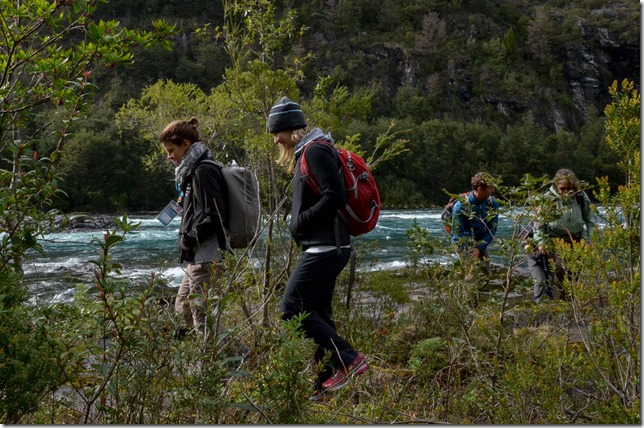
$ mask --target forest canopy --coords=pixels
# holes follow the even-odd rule
[[[317,91],[344,87],[350,94],[371,93],[368,107],[358,116],[324,124],[338,141],[352,141],[368,153],[374,149],[378,136],[389,130],[407,141],[407,151],[388,161],[386,167],[374,172],[386,208],[409,208],[442,205],[448,193],[465,190],[472,174],[482,169],[502,178],[505,184],[516,186],[524,175],[550,176],[562,166],[574,170],[586,183],[606,175],[613,189],[622,182],[615,155],[603,143],[603,109],[610,101],[608,89],[612,83],[629,77],[639,87],[639,6],[630,1],[604,2],[519,1],[511,2],[484,0],[461,2],[384,0],[374,1],[246,1],[261,11],[250,25],[269,36],[250,38],[240,19],[225,15],[225,7],[243,7],[245,2],[160,2],[115,0],[99,4],[92,17],[119,20],[123,25],[153,29],[151,23],[161,19],[174,26],[172,48],[132,46],[135,61],[127,67],[108,62],[96,63],[90,72],[95,97],[84,119],[73,124],[63,145],[61,189],[68,195],[57,199],[55,206],[66,211],[85,210],[106,212],[159,210],[174,193],[169,166],[155,168],[150,165],[161,123],[153,129],[117,128],[115,116],[129,101],[140,99],[160,85],[192,85],[191,93],[205,97],[236,77],[230,73],[251,72],[252,52],[272,70],[281,70],[297,84],[289,95],[303,104],[313,101]],[[229,149],[246,145],[239,139],[246,131],[236,126],[232,135],[222,122],[204,136]],[[40,156],[47,156],[57,147],[53,138],[44,135],[37,148]],[[44,107],[28,125],[35,129],[55,113]],[[184,120],[203,111],[195,106],[173,111]],[[226,18],[237,27],[238,35],[222,33]],[[227,102],[223,100],[210,106],[210,113],[227,120],[226,114],[214,112]],[[261,105],[254,121],[260,121],[268,105]],[[258,132],[263,124],[254,122],[250,126]],[[165,101],[166,106],[179,103],[178,99]],[[231,51],[236,36],[238,45]]]

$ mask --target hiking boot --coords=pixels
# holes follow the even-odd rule
[[[331,377],[322,384],[323,391],[334,391],[343,388],[348,382],[350,376],[359,375],[365,372],[368,368],[367,362],[365,356],[360,352],[354,359],[354,360],[345,367],[341,368]]]

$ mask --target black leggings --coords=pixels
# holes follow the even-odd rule
[[[347,263],[351,252],[351,248],[341,248],[341,255],[335,250],[318,253],[312,253],[302,252],[296,265],[288,280],[281,303],[282,318],[287,320],[302,313],[308,314],[303,321],[303,329],[307,337],[313,339],[318,346],[315,356],[316,361],[321,361],[327,351],[331,351],[331,362],[334,368],[340,368],[349,364],[358,354],[351,345],[337,334],[335,325],[331,318],[332,314],[332,300],[337,278]]]

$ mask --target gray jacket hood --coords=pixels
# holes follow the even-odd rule
[[[320,140],[329,142],[334,145],[335,143],[330,133],[324,134],[322,130],[318,128],[314,128],[308,133],[305,136],[295,147],[294,152],[295,157],[298,157],[306,145],[313,141]]]

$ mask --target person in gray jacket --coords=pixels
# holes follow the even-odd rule
[[[554,251],[553,244],[553,239],[560,239],[569,244],[585,240],[590,243],[590,235],[595,225],[594,214],[590,206],[590,200],[588,196],[580,187],[579,181],[573,172],[568,169],[560,169],[555,175],[551,186],[544,196],[550,201],[556,218],[538,224],[534,231],[534,250],[528,257],[528,263],[532,277],[535,281],[533,298],[537,303],[547,297],[551,299],[561,296],[563,292],[561,285],[566,273],[561,260]]]
[[[176,183],[180,196],[180,204],[182,208],[182,219],[179,234],[179,260],[184,266],[185,274],[180,284],[175,302],[175,311],[183,315],[188,328],[195,328],[207,337],[205,302],[208,294],[216,290],[215,278],[221,274],[218,263],[223,259],[222,254],[226,247],[226,240],[224,232],[225,194],[226,188],[220,167],[212,162],[204,162],[213,158],[211,152],[199,138],[198,119],[193,117],[188,121],[173,121],[164,128],[160,136],[160,141],[167,154],[167,158],[176,165],[175,174]],[[216,319],[218,334],[225,329]],[[203,298],[194,298],[196,294]]]

